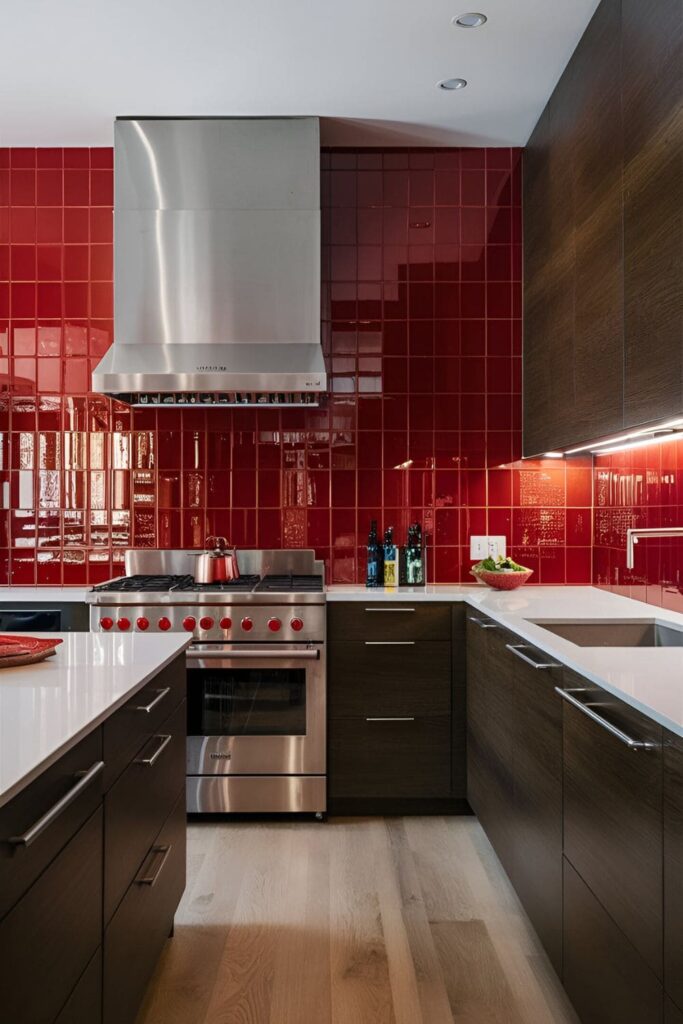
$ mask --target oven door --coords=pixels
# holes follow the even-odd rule
[[[310,644],[277,644],[259,645],[196,644],[187,650],[188,681],[187,690],[188,724],[187,775],[296,775],[325,773],[325,668],[323,646]]]

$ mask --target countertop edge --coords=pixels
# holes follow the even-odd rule
[[[73,734],[7,789],[0,792],[0,809],[26,788],[79,742],[102,724],[162,670],[185,651],[191,642],[191,637],[183,638],[183,645],[163,659],[123,694],[117,698],[90,721]]]

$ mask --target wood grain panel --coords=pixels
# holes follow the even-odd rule
[[[663,799],[664,823],[664,986],[666,991],[679,1006],[683,1006],[683,742],[681,738],[665,732]]]
[[[451,714],[451,643],[442,641],[416,642],[412,646],[368,645],[364,642],[331,641],[328,645],[328,689],[329,713],[332,718],[356,716],[430,714]]]
[[[662,729],[656,723],[585,680],[565,671],[565,688],[584,687],[579,697],[601,716],[635,738],[653,742],[653,749],[634,751],[578,710],[564,703],[564,851],[566,856],[616,923],[657,976],[662,978],[662,859]]]
[[[663,991],[659,981],[600,904],[578,873],[565,860],[564,869],[564,985],[583,1024],[656,1024],[663,1019]]]
[[[679,0],[623,0],[624,207],[626,386],[626,421],[630,425],[665,416],[680,415],[682,409],[683,343],[683,102],[683,6]]]
[[[426,602],[392,601],[386,602],[371,598],[366,602],[331,602],[327,609],[329,639],[334,640],[380,641],[423,640],[451,640],[451,605]]]

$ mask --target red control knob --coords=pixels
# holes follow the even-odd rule
[[[159,619],[158,624],[159,629],[166,631],[171,628],[171,621],[167,617],[163,617]]]
[[[200,626],[202,630],[209,630],[213,627],[214,623],[214,618],[209,616],[205,616],[200,619]]]
[[[122,631],[126,631],[130,628],[131,624],[130,620],[126,617],[122,617],[117,620],[118,629]]]
[[[105,630],[111,630],[114,624],[113,618],[109,617],[103,617],[100,622],[101,628]]]
[[[300,617],[296,617],[291,620],[291,627],[294,631],[298,632],[302,630],[304,625],[303,621]]]
[[[232,620],[228,617],[222,617],[220,621],[220,627],[225,630],[230,629],[232,625]]]
[[[252,618],[246,617],[241,620],[241,627],[243,631],[251,631],[253,628],[253,623]]]
[[[148,618],[142,617],[137,618],[136,622],[138,629],[144,631],[148,629],[150,624]]]
[[[279,631],[281,628],[281,619],[274,617],[268,620],[268,627],[270,631],[275,632]]]
[[[193,631],[196,624],[195,618],[191,616],[188,616],[184,618],[182,623],[183,627],[186,631]]]

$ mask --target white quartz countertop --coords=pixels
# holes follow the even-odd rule
[[[144,635],[137,634],[111,635],[72,632],[35,634],[49,639],[62,638],[56,654],[37,664],[0,669],[0,807],[8,801],[83,737],[102,722],[189,645],[192,638],[184,634]]]
[[[0,588],[0,605],[31,602],[46,603],[53,601],[61,603],[84,603],[90,588],[76,587],[25,587],[8,586]]]
[[[536,648],[610,692],[679,736],[683,737],[683,647],[581,647],[542,628],[534,620],[554,621],[629,620],[660,623],[683,629],[683,614],[669,611],[592,587],[525,587],[513,592],[503,592],[476,584],[472,585],[429,585],[423,588],[367,589],[361,586],[333,586],[327,588],[327,601],[346,601],[381,602],[463,601],[521,637]]]

